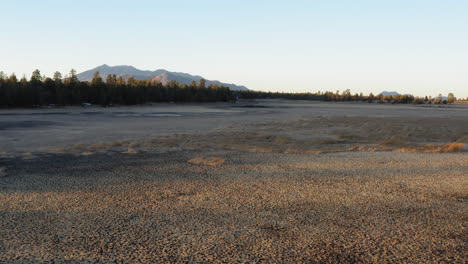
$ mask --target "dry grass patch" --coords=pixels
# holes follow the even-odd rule
[[[35,159],[36,157],[33,153],[29,152],[24,153],[22,155],[22,159],[27,160]]]
[[[78,152],[83,150],[87,148],[87,145],[85,144],[76,144],[68,146],[63,146],[55,147],[51,149],[54,152],[61,152],[59,153],[68,152]]]
[[[135,148],[140,146],[140,143],[138,142],[132,142],[128,144],[128,147],[131,148]]]
[[[315,144],[325,145],[334,144],[339,144],[347,142],[345,141],[340,139],[326,138],[324,139],[319,139],[314,141]]]
[[[117,141],[114,141],[112,144],[113,146],[118,147],[130,147],[131,142],[126,140],[121,140]]]
[[[137,154],[138,152],[138,151],[132,148],[128,148],[130,149],[126,149],[128,150],[121,153],[125,154]]]
[[[407,141],[407,138],[402,136],[393,136],[380,142],[380,145],[386,146],[395,145],[400,145]]]
[[[456,140],[456,142],[461,143],[468,143],[468,135],[465,135],[461,137]]]
[[[99,143],[95,143],[89,146],[88,145],[88,149],[93,150],[107,150],[113,147],[113,144],[111,143],[101,142],[97,142]]]
[[[120,152],[129,149],[143,149],[147,151],[192,150],[208,149],[217,150],[233,150],[257,153],[317,154],[341,151],[356,151],[369,152],[384,151],[415,152],[429,152],[438,153],[463,151],[463,146],[457,145],[440,147],[436,144],[445,142],[468,143],[468,137],[466,133],[467,125],[457,119],[437,119],[437,126],[423,118],[401,118],[385,117],[381,118],[365,117],[348,117],[314,117],[291,121],[254,123],[247,125],[236,131],[234,127],[228,131],[208,133],[182,134],[135,140],[124,140],[109,142],[98,142],[91,145],[78,144],[67,147],[62,147],[61,151],[65,152],[102,151],[114,149]],[[420,146],[429,142],[436,146]]]
[[[347,147],[347,151],[354,151],[369,152],[386,151],[389,149],[387,148],[383,148],[378,146],[374,146],[358,145],[354,145],[356,146],[352,146],[348,148]]]
[[[459,152],[463,152],[464,150],[465,144],[463,143],[450,143],[442,145],[437,145],[429,144],[417,146],[409,146],[398,148],[394,150],[395,152],[416,153],[442,153]]]
[[[345,150],[337,149],[330,149],[314,150],[310,150],[298,149],[290,148],[281,153],[290,154],[322,154],[333,153],[342,152]]]
[[[180,141],[180,139],[176,137],[160,137],[162,138],[158,138],[151,141],[152,144],[161,146],[166,147],[175,147],[179,145]]]
[[[226,160],[220,157],[206,157],[208,158],[196,157],[198,158],[194,158],[188,161],[189,163],[199,165],[214,166],[218,166],[224,163],[225,161]]]
[[[289,154],[319,154],[323,152],[311,150],[296,149],[294,148],[288,148],[282,153]]]
[[[340,140],[344,141],[353,142],[357,142],[361,140],[362,140],[363,137],[360,135],[356,135],[353,130],[353,132],[349,131],[341,131],[337,133],[337,134]]]
[[[291,137],[280,135],[278,136],[274,136],[272,139],[272,143],[276,144],[277,145],[287,145],[293,143],[294,141]]]
[[[248,148],[248,152],[257,153],[272,153],[274,152],[272,148],[258,147],[254,147],[252,148]]]

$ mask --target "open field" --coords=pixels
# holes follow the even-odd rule
[[[341,262],[378,263],[463,263],[467,262],[468,172],[468,106],[426,107],[403,105],[351,104],[277,100],[263,100],[229,104],[177,105],[169,104],[137,107],[0,110],[0,263],[42,262],[53,259],[56,263],[99,262],[150,263],[154,262],[263,263],[333,263]]]

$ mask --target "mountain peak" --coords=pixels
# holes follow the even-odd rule
[[[187,73],[177,72],[172,72],[162,69],[157,70],[153,71],[145,70],[140,70],[130,65],[111,66],[104,64],[95,68],[78,74],[77,76],[80,81],[91,81],[95,72],[99,72],[100,76],[104,78],[108,75],[114,74],[118,77],[128,78],[132,77],[138,80],[148,80],[157,81],[166,84],[172,81],[176,81],[180,84],[184,84],[189,85],[193,80],[197,83],[202,79],[206,79],[206,85],[216,84],[216,85],[229,87],[232,90],[248,90],[245,86],[241,86],[233,84],[225,83],[218,81],[211,81],[207,79],[197,75],[192,75]]]
[[[395,91],[384,91],[380,93],[382,96],[396,96],[401,94]]]

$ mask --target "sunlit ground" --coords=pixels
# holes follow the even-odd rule
[[[4,148],[0,165],[0,262],[22,263],[47,261],[64,262],[211,262],[291,263],[304,262],[424,263],[431,262],[463,263],[466,259],[466,227],[468,187],[468,154],[466,150],[468,108],[427,109],[414,107],[323,104],[266,101],[261,103],[269,108],[222,107],[226,112],[196,114],[180,111],[182,116],[151,117],[156,119],[122,119],[98,114],[85,118],[68,120],[60,114],[37,116],[24,115],[4,116],[10,127],[3,130]],[[153,133],[123,136],[124,130],[111,135],[100,132],[119,126],[123,129],[151,128]],[[56,144],[41,144],[39,138],[31,138],[34,133],[67,134]],[[26,120],[56,122],[56,124],[12,128],[14,118],[18,121]],[[73,131],[88,121],[90,125],[72,140]],[[22,135],[27,138],[14,144],[14,133]],[[53,142],[52,138],[44,138],[44,142]],[[139,113],[138,107],[128,110]]]

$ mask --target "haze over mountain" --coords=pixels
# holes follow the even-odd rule
[[[171,81],[176,81],[180,84],[184,84],[189,85],[193,80],[197,83],[202,79],[206,80],[206,85],[215,84],[220,86],[224,86],[228,87],[233,90],[248,90],[247,87],[234,84],[225,83],[215,80],[208,80],[202,77],[197,75],[192,75],[187,73],[173,72],[168,71],[163,69],[159,69],[154,71],[145,70],[141,70],[129,65],[113,66],[109,66],[105,64],[92,69],[85,71],[81,73],[77,74],[79,81],[91,81],[95,72],[99,72],[100,75],[104,80],[108,74],[114,74],[118,77],[122,77],[126,79],[132,77],[138,80],[147,80],[158,81],[165,85]]]

